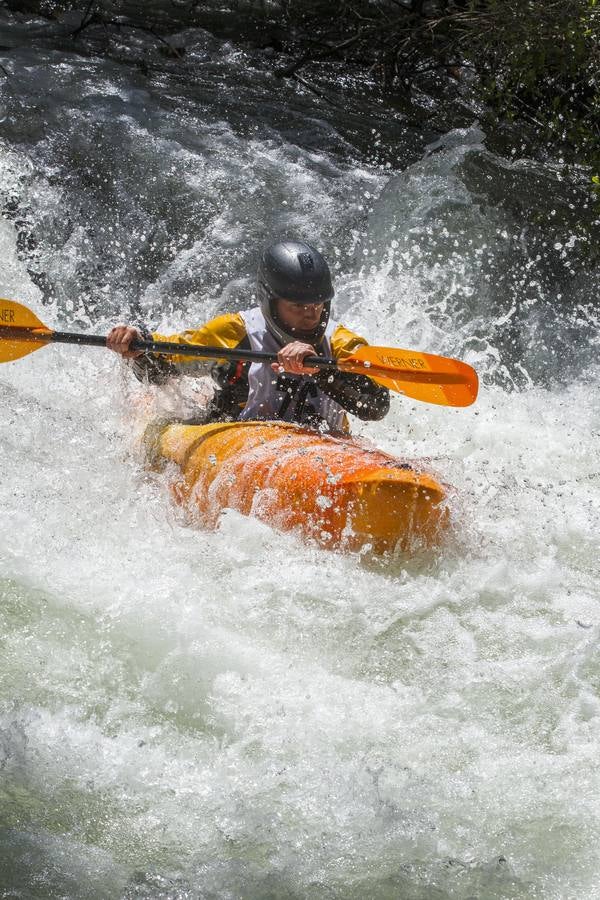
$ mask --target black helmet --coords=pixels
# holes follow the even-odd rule
[[[259,264],[257,276],[257,297],[269,331],[282,345],[298,339],[318,344],[323,337],[329,320],[331,300],[334,294],[329,267],[323,256],[313,247],[305,243],[292,240],[285,240],[271,245],[263,252]],[[324,303],[324,310],[317,327],[311,332],[291,331],[278,319],[274,300],[285,299],[296,303],[317,304]]]

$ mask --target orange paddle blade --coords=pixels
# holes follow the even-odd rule
[[[365,375],[392,390],[418,400],[443,405],[463,407],[473,404],[478,395],[478,377],[474,369],[462,361],[421,352],[392,348],[363,346],[346,359],[338,361],[338,367],[343,370]]]
[[[0,298],[0,363],[12,361],[27,355],[52,340],[52,331],[45,326],[28,308],[12,300]]]

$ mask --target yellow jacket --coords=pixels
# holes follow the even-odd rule
[[[225,357],[217,359],[205,359],[186,356],[182,353],[166,358],[149,354],[132,361],[132,367],[138,379],[161,385],[173,375],[212,376],[219,388],[207,413],[213,419],[280,419],[305,423],[325,422],[332,431],[348,431],[348,424],[345,412],[349,412],[364,420],[378,420],[389,410],[389,391],[365,375],[356,375],[338,371],[333,376],[328,368],[314,376],[281,376],[274,378],[269,362],[233,362]],[[263,350],[276,353],[279,345],[267,331],[260,309],[256,308],[222,315],[197,328],[173,335],[155,333],[151,336],[157,341],[165,341],[182,345],[220,347],[226,349]],[[367,342],[360,336],[330,319],[323,341],[316,352],[338,360],[345,359]]]
[[[169,341],[173,343],[220,347],[231,349],[237,348],[246,338],[246,328],[242,315],[238,313],[228,313],[215,318],[195,329],[188,329],[181,333],[173,335],[153,334],[153,339],[159,341]],[[344,359],[351,355],[361,346],[367,344],[366,340],[343,326],[338,324],[331,337],[331,347],[333,359]],[[169,361],[182,373],[200,374],[204,371],[208,374],[214,365],[221,365],[227,362],[225,358],[218,360],[207,360],[175,355],[169,357]]]

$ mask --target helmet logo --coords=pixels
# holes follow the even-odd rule
[[[298,258],[302,271],[305,272],[314,271],[314,262],[312,257],[310,253],[299,253]]]

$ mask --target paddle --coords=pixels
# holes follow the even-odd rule
[[[458,360],[411,350],[368,346],[362,346],[348,358],[337,360],[319,357],[307,357],[304,361],[307,366],[323,368],[337,367],[343,371],[366,375],[384,386],[417,400],[443,405],[462,407],[472,404],[478,395],[478,378],[476,372],[468,365]],[[106,347],[106,337],[93,335],[54,331],[43,324],[31,310],[16,301],[0,298],[0,363],[17,360],[49,343],[68,343]],[[275,354],[245,350],[179,344],[161,341],[141,340],[131,343],[131,349],[149,351],[165,355],[178,355],[208,358],[272,362],[278,360]]]

